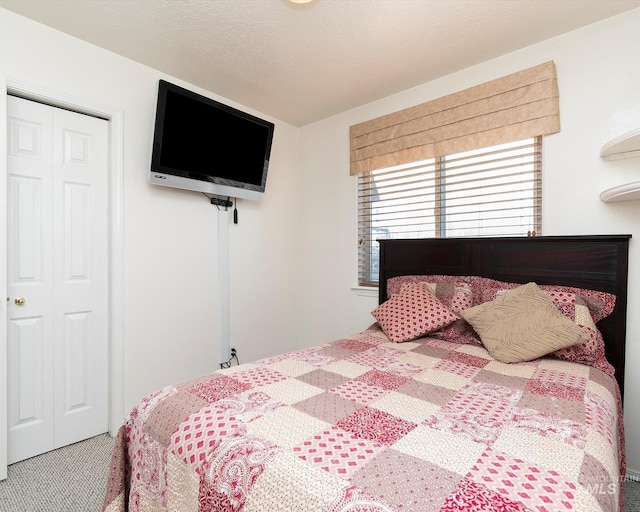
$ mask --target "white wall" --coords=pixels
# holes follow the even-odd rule
[[[348,129],[350,125],[445,95],[550,60],[556,63],[559,84],[562,132],[545,138],[543,180],[544,192],[543,215],[543,235],[579,234],[632,234],[630,256],[625,414],[628,466],[631,471],[640,472],[640,373],[634,367],[640,365],[640,314],[640,273],[640,202],[605,204],[598,197],[603,189],[640,179],[640,159],[604,163],[599,156],[601,146],[623,132],[640,128],[640,8],[627,13],[448,76],[302,128],[301,133],[302,207],[301,216],[304,229],[301,241],[302,280],[300,337],[307,344],[320,343],[353,333],[371,323],[370,312],[377,303],[376,297],[361,297],[349,288],[357,282],[356,177],[348,177],[349,161]]]
[[[265,116],[174,79],[161,73],[0,9],[0,75],[123,112],[124,126],[123,154],[124,166],[124,414],[144,395],[166,385],[219,369],[218,331],[218,211],[202,194],[154,186],[147,183],[158,80],[164,78],[260,116]],[[296,283],[291,274],[295,275],[298,261],[295,222],[299,129],[270,118],[276,126],[266,193],[262,202],[239,201],[239,225],[230,224],[230,341],[237,346],[240,358],[246,360],[295,348],[295,326],[290,319],[295,306]]]

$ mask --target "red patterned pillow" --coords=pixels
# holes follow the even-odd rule
[[[473,305],[471,286],[464,282],[456,281],[442,281],[440,282],[419,282],[423,285],[445,305],[455,313],[459,314],[466,309]]]
[[[417,284],[425,287],[431,294],[435,296],[446,306],[455,313],[458,314],[473,305],[472,294],[470,286],[466,283],[462,282],[447,281],[437,282],[428,282],[420,281],[416,283],[406,283],[401,286],[400,293],[402,293],[411,287]]]
[[[598,329],[592,329],[583,325],[579,325],[582,331],[587,335],[587,339],[578,345],[559,350],[551,354],[552,356],[562,360],[588,365],[599,369],[610,376],[614,376],[615,370],[605,357],[604,342],[602,335]]]
[[[409,284],[423,283],[446,306],[457,315],[474,304],[473,289],[472,283],[477,278],[473,276],[428,275],[406,275],[390,278],[387,282],[387,294],[389,298],[401,291],[403,287]],[[445,341],[462,344],[482,345],[480,338],[474,330],[462,317],[454,322],[429,334],[432,336]]]
[[[547,292],[557,307],[565,309],[567,316],[577,321],[578,316],[575,311],[571,311],[578,305],[582,305],[588,307],[588,311],[595,324],[612,313],[615,306],[616,296],[612,294],[600,291],[582,289],[572,287],[549,285],[540,285],[541,289]]]
[[[408,284],[414,284],[422,282],[431,283],[454,283],[459,284],[468,283],[471,278],[466,276],[436,275],[404,275],[394,277],[387,280],[387,298],[390,298],[394,295],[400,293],[402,287]]]
[[[438,282],[425,282],[421,283],[454,313],[460,316],[463,311],[473,306],[473,299],[471,286],[468,283],[456,280],[452,281],[447,280]],[[461,344],[465,344],[482,345],[480,338],[468,322],[461,318],[452,323],[432,333],[433,337],[450,342]]]
[[[564,360],[592,366],[601,370],[609,375],[613,376],[615,371],[613,367],[606,359],[604,341],[602,335],[595,324],[586,305],[576,304],[574,299],[572,306],[568,308],[564,305],[556,305],[562,314],[572,319],[587,336],[585,340],[579,344],[556,351],[550,355],[554,357]]]
[[[586,306],[592,319],[596,323],[609,315],[615,307],[615,295],[605,292],[558,285],[539,285],[540,289],[546,291],[556,306],[568,317],[575,321],[575,314],[574,308],[577,303]],[[522,285],[518,283],[512,283],[499,281],[487,278],[476,278],[474,285],[479,291],[479,303],[487,302],[496,298],[497,294]]]
[[[413,340],[434,331],[459,319],[459,317],[448,308],[423,285],[416,283],[404,287],[401,293],[396,294],[391,298],[373,310],[372,314],[391,341],[396,342],[401,342]]]

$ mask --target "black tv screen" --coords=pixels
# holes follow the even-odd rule
[[[275,124],[160,79],[159,84],[151,167],[149,177],[150,183],[225,196],[248,199],[260,199],[265,190],[270,155]]]

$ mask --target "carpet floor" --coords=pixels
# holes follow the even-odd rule
[[[105,434],[8,466],[8,479],[0,482],[0,512],[99,512],[103,502],[111,451],[115,441],[106,434]],[[640,512],[640,478],[625,482],[625,512]]]
[[[8,466],[8,478],[0,483],[0,512],[100,512],[103,502],[111,453],[115,441],[107,433],[84,441],[76,443]]]

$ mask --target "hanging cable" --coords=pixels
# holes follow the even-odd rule
[[[229,360],[220,364],[221,369],[230,368],[232,365],[232,361],[235,360],[236,364],[234,365],[240,365],[239,360],[237,354],[237,352],[235,348],[231,348],[231,356]]]

